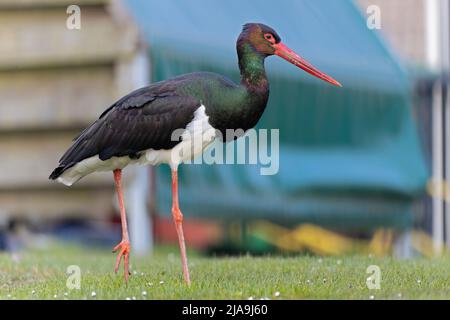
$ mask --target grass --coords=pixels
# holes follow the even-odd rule
[[[127,287],[123,281],[123,274],[115,275],[112,271],[114,256],[106,250],[89,250],[72,247],[59,247],[43,250],[34,250],[21,253],[19,258],[6,253],[0,254],[0,299],[128,299],[220,299],[245,299],[252,298],[289,299],[450,299],[450,260],[445,258],[402,260],[361,256],[338,257],[315,257],[309,256],[287,257],[254,257],[246,256],[235,258],[210,258],[194,255],[190,256],[190,264],[192,283],[191,287],[185,286],[182,281],[180,260],[176,248],[161,250],[151,257],[131,259],[133,273]],[[369,265],[378,265],[381,270],[381,290],[369,290],[366,285],[366,270]],[[81,290],[69,290],[66,286],[67,277],[66,270],[69,265],[78,265],[81,269]]]

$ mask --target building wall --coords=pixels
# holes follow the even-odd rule
[[[91,175],[70,189],[47,179],[49,175],[66,149],[70,146],[72,139],[85,127],[95,120],[101,112],[115,100],[132,89],[133,62],[140,49],[138,30],[129,17],[123,16],[119,1],[97,0],[77,0],[81,8],[81,30],[69,30],[66,26],[68,0],[22,0],[18,1],[0,0],[0,38],[2,42],[0,49],[0,149],[2,153],[0,183],[0,218],[15,216],[26,216],[35,218],[58,217],[70,215],[100,217],[113,211],[113,180],[110,173]]]

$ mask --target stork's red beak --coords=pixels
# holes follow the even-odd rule
[[[343,87],[340,83],[324,73],[320,71],[308,62],[302,58],[287,46],[280,42],[272,45],[275,50],[275,54],[316,77],[317,77],[338,87]]]

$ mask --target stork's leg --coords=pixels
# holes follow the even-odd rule
[[[179,208],[178,195],[178,176],[176,168],[175,170],[172,170],[172,198],[173,196],[172,205],[172,213],[178,236],[180,250],[183,269],[184,278],[187,284],[190,285],[190,279],[187,260],[186,250],[184,237],[182,223],[183,219],[183,215]]]
[[[122,173],[120,169],[116,169],[114,172],[114,177],[116,188],[119,204],[121,217],[122,231],[122,241],[118,245],[114,247],[113,252],[119,251],[116,259],[115,270],[117,274],[122,257],[124,258],[124,272],[125,282],[128,282],[129,270],[129,261],[130,245],[127,226],[126,214],[123,197],[121,179],[121,173]]]

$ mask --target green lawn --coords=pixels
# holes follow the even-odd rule
[[[114,255],[106,250],[84,250],[72,247],[59,248],[21,253],[19,258],[14,258],[9,254],[0,254],[0,299],[128,299],[220,299],[259,299],[263,298],[278,299],[425,299],[433,298],[450,299],[450,259],[442,258],[434,259],[397,260],[389,258],[376,258],[364,256],[356,256],[335,258],[303,256],[293,257],[270,257],[210,258],[192,255],[189,263],[191,271],[192,284],[190,288],[183,284],[178,253],[176,248],[161,250],[151,257],[131,259],[133,274],[127,287],[123,281],[123,273],[117,276],[112,272]],[[81,269],[81,290],[69,290],[66,286],[66,270],[69,265],[78,265]],[[366,285],[366,270],[369,265],[378,265],[381,269],[381,290],[369,290]]]

